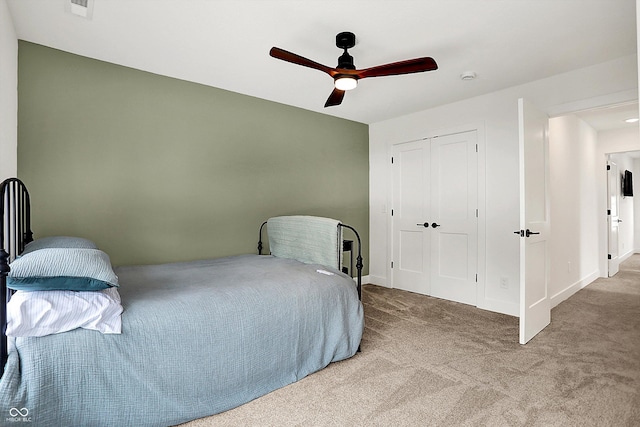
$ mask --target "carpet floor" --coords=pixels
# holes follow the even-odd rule
[[[363,291],[366,323],[361,352],[350,359],[336,363],[295,383],[227,412],[186,423],[183,427],[242,426],[640,426],[640,255],[634,255],[621,265],[621,270],[614,278],[598,279],[552,310],[552,323],[525,346],[518,344],[518,319],[461,304],[403,291],[365,284]]]

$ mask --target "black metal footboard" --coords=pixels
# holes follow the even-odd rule
[[[6,307],[12,292],[6,287],[6,278],[10,269],[9,264],[16,256],[22,252],[26,244],[33,240],[30,224],[30,201],[29,194],[23,182],[16,178],[8,178],[0,186],[0,217],[2,221],[0,229],[0,291],[3,301],[0,305],[0,327],[2,338],[0,342],[0,376],[3,372],[7,360],[8,350],[8,343],[6,335],[7,317]]]
[[[357,239],[358,244],[358,248],[356,260],[357,278],[357,287],[359,299],[361,299],[362,287],[362,280],[363,258],[361,252],[361,240],[359,234],[356,229],[351,226],[344,224],[340,224],[341,227],[350,229],[353,232]]]

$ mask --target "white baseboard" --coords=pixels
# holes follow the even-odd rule
[[[363,276],[363,283],[367,283],[376,285],[390,288],[391,286],[387,284],[387,278],[383,276],[369,275],[368,274],[366,281],[365,280]]]
[[[625,254],[621,256],[620,257],[620,263],[624,262],[626,260],[636,253],[632,250],[630,251],[629,251]]]
[[[477,308],[489,311],[512,316],[519,317],[519,304],[515,303],[492,299],[484,298],[482,301],[478,300]]]
[[[372,283],[370,277],[372,276],[367,275],[363,275],[361,279],[362,279],[362,285]],[[357,277],[352,277],[355,282],[357,282]]]
[[[551,297],[550,302],[552,308],[556,306],[570,297],[581,289],[587,286],[599,277],[599,271],[594,271],[583,279],[576,282]],[[487,299],[477,306],[478,308],[504,314],[519,317],[519,305],[502,301],[492,300]],[[386,277],[374,275],[367,275],[362,277],[362,283],[367,285],[367,283],[390,288]],[[631,251],[623,256],[621,262],[630,257],[635,252]]]
[[[519,316],[519,305],[516,303],[512,303],[503,301],[486,299],[482,302],[479,302],[477,307],[481,309],[517,317]],[[367,276],[363,276],[362,283],[364,284],[368,283],[388,288],[392,288],[391,284],[387,282],[387,277],[374,275],[369,275]]]
[[[573,295],[581,289],[587,286],[599,277],[599,271],[595,271],[581,280],[578,281],[552,296],[551,295],[550,301],[552,309],[553,308]]]

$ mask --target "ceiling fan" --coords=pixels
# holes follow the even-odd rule
[[[334,89],[325,103],[324,107],[340,105],[344,97],[345,91],[353,89],[357,86],[358,80],[370,77],[376,77],[416,73],[437,70],[438,66],[433,58],[425,57],[391,63],[360,70],[355,69],[352,56],[346,50],[355,46],[355,35],[350,32],[342,32],[336,35],[336,46],[345,52],[338,59],[338,64],[335,69],[318,63],[298,55],[276,47],[271,47],[270,56],[275,58],[321,71],[326,73],[334,79]]]

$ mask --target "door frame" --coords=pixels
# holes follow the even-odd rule
[[[611,154],[607,154],[607,172],[606,176],[607,182],[606,186],[607,206],[607,270],[604,276],[611,277],[618,273],[620,261],[619,246],[619,222],[620,193],[619,189],[620,185],[620,172],[617,164],[611,159]],[[613,210],[611,188],[612,185],[616,186],[615,203],[615,208]],[[612,230],[614,227],[613,222],[616,222],[615,227],[615,242],[612,242]],[[615,246],[615,251],[612,251],[612,245]],[[611,167],[614,167],[613,172]]]
[[[477,192],[478,215],[477,222],[477,272],[478,276],[476,300],[476,308],[498,311],[493,306],[490,299],[485,297],[486,275],[486,138],[484,121],[477,121],[456,126],[437,128],[425,131],[418,137],[395,141],[387,144],[387,159],[391,159],[394,145],[402,143],[472,131],[476,131],[478,149],[477,162],[477,181],[478,185]],[[386,265],[386,276],[389,280],[389,286],[392,286],[393,271],[391,267],[393,244],[387,244],[386,259],[390,261]],[[391,208],[386,220],[387,232],[387,242],[393,242],[393,234]],[[392,179],[388,179],[386,197],[387,206],[392,206],[393,184]]]

